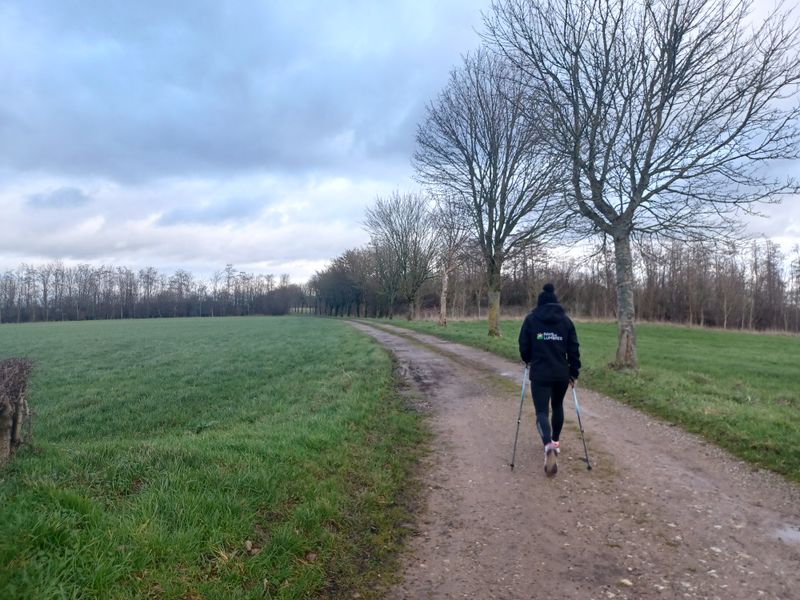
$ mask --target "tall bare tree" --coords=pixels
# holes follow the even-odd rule
[[[372,253],[364,249],[351,249],[346,251],[336,260],[340,262],[341,268],[352,283],[352,294],[356,308],[356,316],[361,317],[366,317],[368,308],[368,293],[370,286],[370,279],[374,272],[374,262]]]
[[[777,10],[755,29],[747,26],[751,0],[504,0],[495,2],[486,19],[487,37],[516,67],[522,79],[533,82],[550,115],[547,140],[552,150],[564,159],[572,186],[571,208],[591,229],[613,238],[615,252],[619,337],[617,364],[628,367],[637,367],[634,321],[634,277],[630,238],[638,233],[687,238],[728,232],[740,212],[796,189],[794,182],[771,177],[760,168],[765,161],[798,156],[797,106],[785,100],[796,92],[800,74],[797,27]]]
[[[794,331],[800,330],[800,246],[795,244],[792,249],[792,260],[789,269],[789,282],[791,307],[794,318]]]
[[[44,314],[44,320],[49,322],[50,312],[51,286],[55,265],[52,263],[41,265],[37,270],[41,292],[42,302]]]
[[[380,295],[385,303],[385,315],[392,319],[394,315],[395,304],[401,284],[402,275],[401,266],[395,257],[394,251],[388,243],[379,239],[371,239],[370,246],[372,254],[372,260],[375,267],[375,275]]]
[[[419,293],[422,286],[432,275],[437,247],[437,232],[428,199],[420,195],[395,192],[385,198],[378,198],[373,206],[367,210],[364,227],[371,235],[373,245],[376,247],[376,267],[381,271],[394,274],[399,280],[399,290],[408,304],[408,319],[419,317]]]
[[[543,149],[540,123],[526,108],[525,98],[531,93],[529,84],[513,77],[505,61],[482,50],[464,58],[461,68],[452,71],[448,86],[428,108],[426,120],[417,128],[417,147],[413,159],[418,179],[423,183],[443,192],[466,218],[481,249],[487,278],[489,299],[488,332],[489,336],[499,336],[500,296],[503,263],[511,252],[535,238],[553,235],[556,173],[555,163]]]
[[[438,261],[441,279],[440,298],[439,325],[446,327],[447,323],[447,312],[450,278],[464,259],[467,244],[470,238],[469,229],[469,223],[465,223],[462,211],[458,210],[458,204],[451,197],[437,197],[437,204],[433,217],[438,233]]]

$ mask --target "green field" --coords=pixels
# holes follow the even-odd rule
[[[608,367],[615,355],[617,335],[615,323],[577,323],[576,327],[580,341],[583,366],[581,384],[695,432],[744,459],[782,474],[800,483],[800,337],[714,330],[651,324],[637,325],[637,336],[640,367],[639,372],[619,371]],[[393,324],[410,328],[481,348],[514,360],[519,360],[517,339],[522,320],[502,321],[503,338],[488,338],[486,322],[480,321],[451,322],[445,329],[430,321],[410,322],[396,319]]]
[[[425,436],[421,417],[407,410],[397,394],[388,353],[340,321],[303,318],[227,318],[89,322],[0,326],[0,357],[28,356],[35,364],[28,396],[35,412],[33,445],[20,451],[10,466],[0,470],[0,599],[111,598],[207,599],[341,597],[371,597],[390,576],[393,560],[414,493],[408,483]]]

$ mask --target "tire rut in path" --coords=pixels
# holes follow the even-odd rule
[[[565,400],[566,421],[557,477],[548,479],[543,472],[542,453],[529,394],[525,403],[514,471],[509,466],[519,403],[522,365],[475,349],[389,326],[351,323],[392,351],[411,384],[431,407],[432,451],[421,473],[426,505],[402,562],[401,583],[389,592],[388,598],[721,598],[800,598],[800,545],[790,535],[800,527],[800,489],[776,476],[746,465],[698,438],[587,390],[577,388],[594,470],[587,472],[570,395]],[[508,378],[517,385],[515,393],[497,377]]]

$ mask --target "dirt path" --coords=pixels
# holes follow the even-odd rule
[[[558,475],[550,480],[543,475],[542,456],[530,398],[526,399],[514,471],[509,468],[519,401],[522,365],[477,350],[396,328],[352,323],[392,351],[421,400],[430,405],[435,448],[424,470],[427,510],[421,515],[402,568],[402,583],[391,591],[388,598],[639,599],[643,598],[800,599],[800,489],[771,474],[752,468],[693,436],[587,390],[578,390],[593,470],[586,470],[571,395],[565,401],[566,418]]]

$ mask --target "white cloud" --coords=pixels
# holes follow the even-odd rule
[[[752,236],[770,238],[781,246],[782,251],[787,254],[791,253],[794,246],[800,245],[800,196],[792,196],[783,199],[782,203],[762,205],[757,209],[761,216],[754,216],[747,219],[746,233]]]
[[[290,274],[298,282],[306,279],[329,260],[347,249],[365,244],[368,237],[359,224],[366,207],[377,195],[390,193],[392,186],[382,181],[352,181],[343,177],[294,179],[249,176],[224,181],[171,179],[133,187],[98,181],[92,182],[94,201],[91,205],[83,204],[69,211],[31,210],[26,190],[35,184],[35,177],[0,195],[7,219],[16,224],[0,237],[0,270],[13,268],[22,262],[37,262],[62,259],[68,262],[92,262],[139,268],[151,266],[167,269],[186,268],[204,276],[232,262],[238,269]],[[223,190],[233,194],[251,193],[248,199],[218,199]]]

